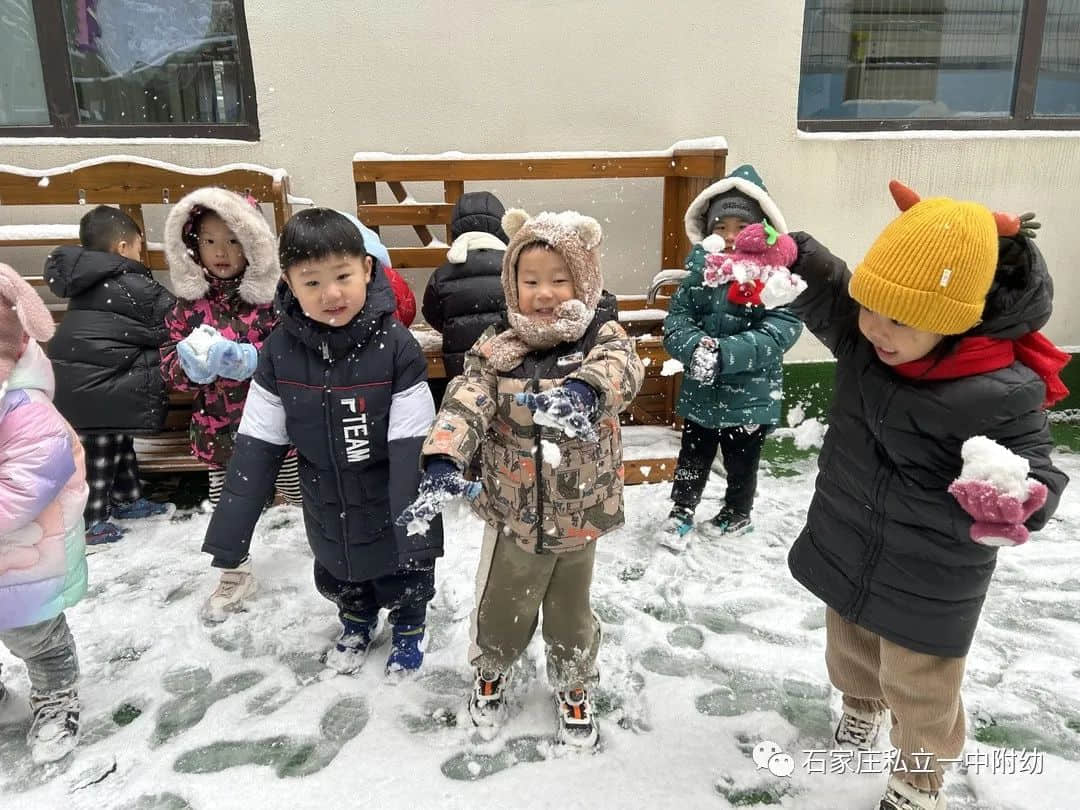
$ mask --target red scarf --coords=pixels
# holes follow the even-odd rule
[[[891,367],[899,374],[908,379],[942,380],[955,379],[998,370],[1009,366],[1017,360],[1030,368],[1043,379],[1046,386],[1046,396],[1043,407],[1048,408],[1068,396],[1069,392],[1059,375],[1071,358],[1039,332],[1032,332],[1016,340],[970,337],[961,339],[953,351],[939,360],[930,355],[920,359]]]

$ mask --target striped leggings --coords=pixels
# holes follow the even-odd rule
[[[302,500],[298,472],[298,456],[294,454],[286,457],[275,481],[275,490],[290,506],[302,506]],[[221,469],[210,469],[208,473],[209,477],[209,500],[215,508],[219,501],[226,477],[226,471]]]

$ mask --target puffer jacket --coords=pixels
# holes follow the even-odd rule
[[[83,450],[74,431],[52,404],[54,381],[50,363],[38,344],[31,339],[5,386],[0,386],[0,631],[28,626],[52,619],[81,599],[87,588],[83,514],[88,495]]]
[[[280,273],[274,234],[260,213],[239,196],[222,188],[197,189],[180,201],[170,212],[165,225],[165,249],[171,280],[180,300],[166,318],[168,341],[161,349],[161,366],[164,379],[171,390],[194,392],[194,401],[190,432],[193,455],[215,468],[225,469],[231,456],[250,381],[218,378],[207,384],[195,384],[183,372],[175,346],[203,323],[215,327],[226,339],[253,344],[258,349],[276,325],[277,319],[272,304]],[[223,281],[206,272],[184,242],[183,229],[198,209],[212,210],[226,222],[241,244],[249,266],[239,278]]]
[[[806,234],[795,234],[800,256],[794,268],[810,285],[791,307],[837,357],[834,392],[815,490],[804,529],[790,549],[788,561],[792,576],[843,617],[908,649],[937,656],[960,657],[968,652],[995,567],[998,549],[970,540],[971,518],[946,490],[962,470],[961,446],[968,438],[983,435],[998,442],[1030,462],[1030,474],[1050,490],[1046,504],[1026,524],[1032,532],[1042,528],[1054,512],[1068,479],[1051,461],[1052,444],[1044,402],[1045,383],[1034,371],[1019,362],[995,371],[947,381],[903,378],[878,360],[872,345],[858,330],[858,305],[848,294],[850,274],[845,264]],[[1052,286],[1046,266],[1032,242],[1022,239],[1015,289],[993,289],[982,323],[968,334],[1009,340],[1043,327],[1051,312]]]
[[[580,341],[529,354],[520,366],[507,373],[496,372],[489,359],[496,328],[489,329],[466,356],[464,373],[453,381],[423,449],[424,455],[447,455],[465,467],[478,449],[482,452],[483,490],[473,505],[479,516],[531,553],[557,553],[578,549],[624,524],[622,444],[618,415],[634,399],[644,379],[644,368],[631,339],[617,322],[598,316]],[[589,442],[534,423],[530,409],[515,402],[515,395],[528,391],[543,391],[562,385],[569,379],[581,380],[599,393],[598,442]]]

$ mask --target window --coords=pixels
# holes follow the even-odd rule
[[[808,0],[805,4],[798,117],[800,129],[815,131],[847,131],[925,129],[1080,129],[1080,0]]]
[[[257,108],[242,0],[0,0],[0,135],[11,136],[218,137],[258,140]]]

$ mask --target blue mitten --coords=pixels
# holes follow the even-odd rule
[[[207,364],[210,371],[221,377],[233,380],[245,380],[253,375],[257,367],[258,353],[254,345],[227,340],[221,340],[212,344],[207,354]]]
[[[576,437],[594,442],[599,439],[593,424],[597,408],[597,394],[591,386],[579,380],[570,379],[563,385],[538,394],[526,393],[515,395],[515,401],[519,404],[524,404],[533,412],[535,423],[559,429],[572,439]]]
[[[177,343],[176,350],[183,373],[194,383],[199,384],[207,384],[213,381],[217,375],[211,371],[207,362],[202,359],[185,338]]]
[[[408,527],[408,534],[422,534],[426,533],[430,523],[442,510],[447,502],[456,497],[464,497],[471,500],[478,496],[482,488],[481,484],[464,478],[458,465],[447,456],[433,456],[426,464],[425,471],[419,486],[418,496],[410,505],[405,508],[395,521],[397,525]]]

